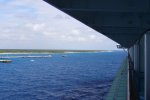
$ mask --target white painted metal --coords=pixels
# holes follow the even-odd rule
[[[139,46],[140,45],[136,44],[134,46],[134,69],[137,73],[139,70]]]
[[[129,52],[132,62],[134,62],[134,46],[132,46],[129,50]]]
[[[144,42],[145,50],[144,49],[145,54],[144,52],[145,60],[145,65],[144,63],[145,67],[145,100],[150,100],[150,32],[148,32],[148,33],[144,35],[144,40],[145,38]]]

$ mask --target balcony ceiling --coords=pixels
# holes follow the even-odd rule
[[[141,37],[150,27],[150,0],[43,0],[50,4],[54,6],[64,12],[70,15],[88,26],[103,34],[108,37],[117,42],[123,46],[128,48],[138,41],[137,40],[141,38]]]

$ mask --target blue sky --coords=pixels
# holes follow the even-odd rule
[[[79,49],[110,50],[116,50],[116,45],[117,43],[104,36],[78,21],[64,13],[58,10],[45,2],[41,0],[0,0],[0,46],[1,44],[0,49]]]

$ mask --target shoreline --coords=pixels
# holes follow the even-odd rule
[[[78,52],[71,52],[73,51],[69,52],[8,52],[0,53],[0,54],[4,55],[2,54],[53,54],[58,53],[65,54],[78,53],[95,53],[108,52],[116,52],[114,50],[110,50],[108,51],[86,51],[82,52],[84,51]]]
[[[46,50],[42,49],[44,50],[40,49],[42,50],[38,49],[0,49],[0,54],[51,54],[60,53],[64,54],[75,53],[94,53],[107,52],[111,52],[122,51],[120,50]]]

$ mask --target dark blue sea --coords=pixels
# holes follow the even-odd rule
[[[122,62],[125,58],[127,54],[123,51],[113,52],[90,53],[68,53],[62,54],[64,53],[48,54],[6,54],[0,55],[2,57],[7,57],[4,59],[9,59],[13,61],[12,63],[0,63],[0,100],[105,100],[106,96],[118,70]],[[45,58],[27,58],[25,58],[29,56],[44,56]],[[51,55],[52,57],[45,57]]]

